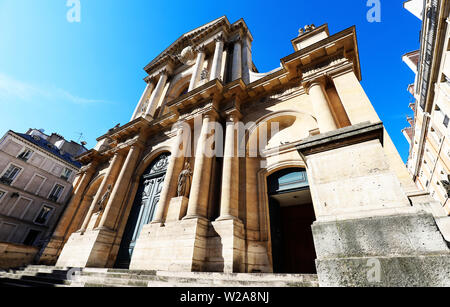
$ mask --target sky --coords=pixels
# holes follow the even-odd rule
[[[318,1],[304,0],[289,1],[279,0],[237,1],[233,0],[221,1],[80,0],[80,22],[68,22],[68,0],[0,0],[0,136],[9,131],[25,132],[30,128],[45,129],[46,133],[57,132],[69,140],[86,141],[88,149],[94,147],[97,138],[119,123],[123,125],[128,122],[145,87],[143,67],[181,35],[225,14],[232,23],[243,17],[253,36],[253,61],[260,72],[266,72],[280,66],[280,59],[294,52],[290,41],[298,35],[298,29],[307,24],[321,25],[328,22],[331,35],[355,25],[358,39],[362,74],[362,85],[387,129],[403,159],[407,159],[409,146],[401,131],[407,124],[405,115],[413,115],[408,106],[412,99],[406,87],[414,81],[414,74],[401,60],[402,54],[419,49],[420,20],[403,8],[403,0],[381,0],[380,22],[367,21],[368,0],[335,1],[329,0]]]

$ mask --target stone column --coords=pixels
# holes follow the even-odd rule
[[[314,112],[319,125],[320,133],[325,133],[331,131],[338,129],[337,128],[334,118],[332,114],[331,109],[325,89],[325,85],[323,80],[318,79],[313,81],[309,84],[309,94],[311,102],[313,106]]]
[[[239,119],[239,114],[237,113],[232,113],[227,116],[227,122],[225,140],[223,165],[222,180],[222,185],[220,209],[220,217],[216,220],[221,220],[238,219],[238,206],[239,184],[239,159],[237,155],[236,144],[237,144],[236,135],[236,124]]]
[[[66,232],[70,225],[75,215],[79,208],[84,194],[86,189],[92,178],[95,172],[95,168],[91,167],[83,173],[82,177],[78,186],[74,192],[72,198],[67,206],[67,207],[53,235],[55,237],[61,237],[65,236]]]
[[[161,71],[159,80],[156,87],[152,93],[147,108],[145,112],[145,116],[152,118],[153,118],[155,112],[164,89],[167,81],[168,75],[168,71],[164,69],[164,70]]]
[[[149,83],[148,83],[134,111],[131,121],[135,119],[138,115],[139,113],[147,111],[145,110],[147,109],[143,110],[141,109],[145,106],[145,102],[149,100],[149,96],[152,92],[155,87],[155,83],[152,81]]]
[[[177,134],[173,145],[167,171],[165,176],[164,183],[159,202],[158,207],[157,205],[155,216],[152,223],[162,223],[164,218],[164,214],[167,209],[171,199],[174,195],[176,190],[177,184],[177,180],[178,176],[182,169],[186,148],[189,146],[184,146],[183,140],[184,138],[183,130],[183,126],[179,126],[177,132]]]
[[[246,84],[250,83],[250,73],[252,70],[253,66],[251,48],[251,44],[249,35],[247,34],[244,39],[244,42],[242,51],[243,69],[242,76],[243,80]]]
[[[215,48],[215,51],[212,66],[210,81],[220,78],[221,74],[222,59],[224,46],[223,38],[222,34],[215,39],[216,43]]]
[[[141,151],[141,147],[136,144],[131,146],[125,161],[120,172],[110,196],[102,216],[99,226],[100,229],[105,227],[113,230],[120,207],[126,193],[139,156]]]
[[[87,214],[80,230],[81,233],[84,233],[86,230],[96,205],[102,196],[105,190],[105,188],[108,182],[111,182],[111,175],[114,168],[116,168],[116,164],[121,160],[119,154],[115,153],[112,159],[111,159],[109,167],[100,185],[90,206],[89,210]]]
[[[234,44],[233,56],[232,75],[232,79],[233,81],[242,77],[242,45],[240,40],[237,40]]]
[[[212,158],[205,155],[206,151],[207,140],[209,136],[211,121],[212,123],[217,116],[213,114],[205,114],[203,117],[203,121],[200,135],[197,146],[195,160],[192,183],[188,205],[187,214],[184,219],[189,219],[201,217],[206,217],[209,194],[210,180],[212,162]]]
[[[200,79],[204,61],[205,57],[205,47],[201,45],[198,49],[197,59],[195,64],[194,69],[190,82],[189,86],[188,91],[195,89],[196,85]]]

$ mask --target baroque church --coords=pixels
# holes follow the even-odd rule
[[[380,282],[384,285],[427,284],[449,285],[449,248],[434,220],[433,207],[437,204],[425,193],[417,190],[404,164],[360,83],[362,78],[355,26],[330,36],[328,25],[304,27],[292,41],[293,53],[280,60],[280,67],[267,73],[259,73],[252,60],[252,35],[243,19],[231,23],[224,16],[181,36],[146,66],[145,89],[129,123],[111,129],[98,138],[96,147],[77,158],[84,165],[78,175],[72,197],[51,239],[43,251],[39,263],[64,267],[123,268],[133,270],[148,270],[193,272],[318,274],[320,285],[367,285],[371,280],[367,278],[372,262],[381,270]]]

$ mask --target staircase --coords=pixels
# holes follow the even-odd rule
[[[139,271],[120,269],[86,268],[78,269],[64,268],[36,265],[31,265],[24,268],[0,272],[0,286],[7,287],[319,287],[317,275],[299,274],[263,274],[259,273],[251,274],[240,274],[192,272]],[[70,277],[70,273],[75,273],[71,276]]]

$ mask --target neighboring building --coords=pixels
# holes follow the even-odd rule
[[[408,91],[413,95],[414,99],[410,104],[410,108],[414,111],[414,118],[408,118],[410,126],[402,131],[410,144],[410,151],[407,166],[414,180],[419,188],[430,193],[433,198],[440,202],[447,215],[450,215],[450,185],[445,184],[449,180],[450,168],[450,129],[449,125],[450,117],[450,32],[449,21],[450,1],[444,0],[411,0],[404,3],[405,8],[422,20],[422,30],[420,34],[420,50],[408,53],[403,56],[404,61],[416,75],[415,82],[408,87]]]
[[[252,60],[252,35],[242,19],[232,24],[224,16],[181,36],[145,68],[147,86],[129,123],[115,127],[99,138],[96,147],[77,158],[86,166],[81,168],[73,196],[41,258],[41,263],[67,267],[129,268],[136,270],[235,272],[317,273],[321,285],[450,285],[447,269],[450,265],[449,249],[435,222],[432,207],[434,201],[415,186],[404,164],[360,83],[361,73],[355,27],[351,27],[333,35],[329,34],[327,25],[305,27],[292,42],[294,52],[282,59],[280,67],[268,73],[258,73]],[[375,260],[382,269],[378,278],[370,278]]]
[[[42,241],[49,237],[63,210],[72,190],[72,184],[82,164],[73,158],[87,151],[84,147],[72,141],[68,142],[61,136],[57,134],[47,135],[42,131],[30,128],[26,133],[19,133],[9,130],[0,141],[0,245],[7,246],[7,243],[38,247]],[[7,257],[1,252],[0,258]]]

